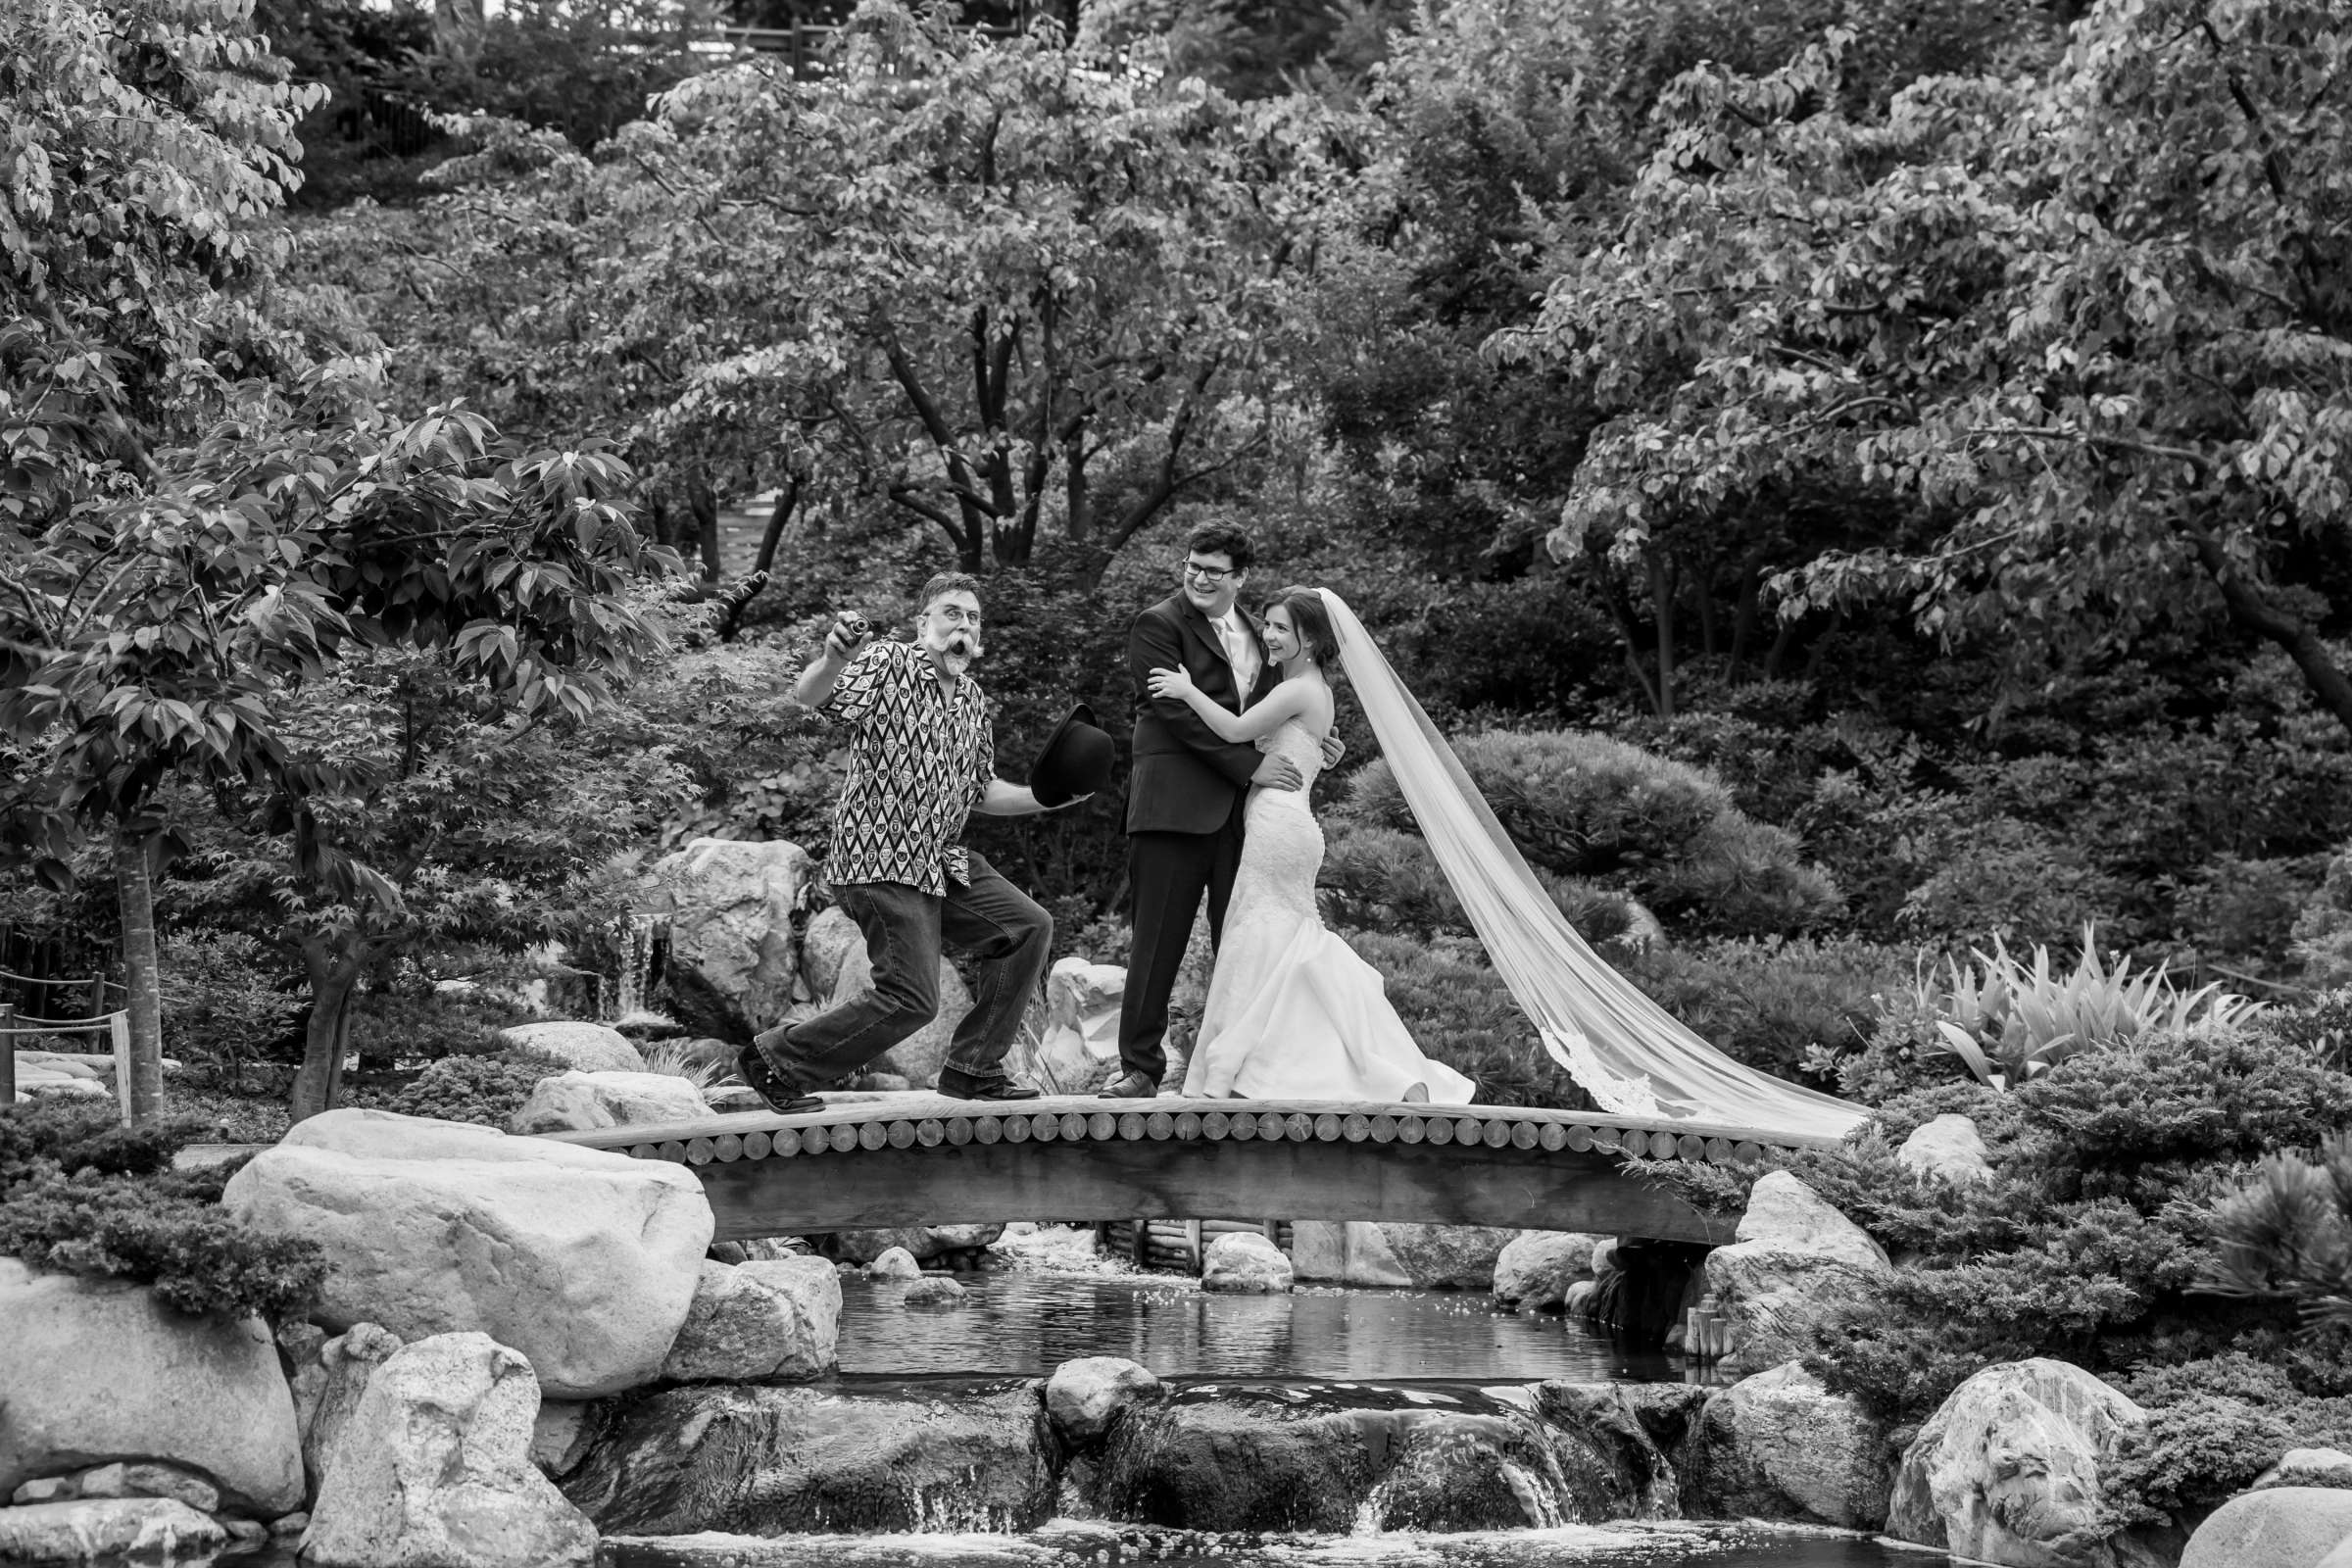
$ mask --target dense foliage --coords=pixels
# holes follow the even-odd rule
[[[0,1253],[46,1270],[119,1279],[151,1286],[159,1299],[184,1313],[263,1316],[276,1321],[300,1316],[314,1302],[325,1266],[318,1245],[301,1238],[264,1233],[231,1218],[217,1203],[233,1165],[182,1173],[172,1170],[172,1154],[208,1130],[185,1118],[124,1129],[111,1103],[53,1098],[0,1110]]]

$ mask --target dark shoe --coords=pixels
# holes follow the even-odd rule
[[[824,1109],[825,1102],[813,1095],[801,1093],[775,1073],[756,1045],[742,1049],[737,1057],[738,1074],[770,1110],[780,1114],[799,1114]]]
[[[962,1079],[953,1079],[943,1073],[937,1090],[943,1096],[961,1101],[1007,1102],[1038,1100],[1044,1097],[1042,1091],[1016,1082],[1008,1078],[999,1078],[976,1082]]]
[[[1127,1073],[1107,1084],[1097,1093],[1103,1098],[1138,1099],[1154,1098],[1158,1092],[1158,1085],[1147,1075],[1139,1071]]]

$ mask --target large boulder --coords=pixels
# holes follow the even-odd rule
[[[377,1367],[331,1455],[300,1548],[305,1561],[325,1568],[534,1568],[564,1563],[586,1568],[595,1558],[597,1532],[531,1462],[532,1433],[541,1396],[526,1359],[479,1332],[436,1335],[405,1347]]]
[[[174,1499],[140,1497],[64,1501],[0,1508],[0,1563],[67,1564],[134,1558],[165,1563],[201,1557],[226,1544],[229,1533],[212,1518]]]
[[[1985,1145],[1974,1121],[1962,1113],[1943,1113],[1918,1126],[1896,1151],[1896,1161],[1914,1170],[1954,1183],[1975,1184],[1991,1179]]]
[[[2120,1527],[2105,1500],[2101,1479],[2128,1438],[2145,1429],[2146,1415],[2132,1400],[2077,1366],[2045,1357],[1988,1367],[1962,1383],[1928,1421],[1903,1455],[1894,1477],[1886,1532],[1895,1539],[1947,1550],[1956,1556],[2022,1568],[2155,1568],[2172,1560],[2171,1543]]]
[[[673,1343],[661,1372],[663,1380],[727,1382],[814,1378],[834,1370],[842,1297],[835,1265],[815,1256],[802,1256],[733,1265],[704,1261],[687,1320]]]
[[[1717,1311],[1731,1335],[1736,1369],[1757,1370],[1800,1357],[1814,1349],[1818,1323],[1867,1293],[1891,1270],[1884,1250],[1857,1226],[1789,1173],[1775,1171],[1756,1181],[1733,1245],[1716,1248],[1704,1257],[1701,1291],[1714,1297]]]
[[[329,1457],[363,1396],[375,1369],[401,1348],[401,1339],[374,1323],[362,1323],[320,1347],[318,1364],[319,1379],[316,1400],[305,1413],[302,1432],[304,1459],[314,1488],[324,1476]]]
[[[2338,1488],[2283,1486],[2249,1492],[2226,1502],[2199,1525],[2180,1555],[2180,1568],[2318,1568],[2352,1540],[2352,1493]]]
[[[1885,1430],[1850,1397],[1832,1394],[1794,1362],[1742,1379],[1710,1394],[1680,1464],[1686,1505],[1698,1515],[1731,1518],[1787,1518],[1849,1529],[1878,1530],[1888,1512],[1888,1474],[1884,1452]]]
[[[805,900],[814,874],[812,858],[797,845],[782,841],[753,842],[702,838],[658,860],[647,873],[647,903],[668,916],[667,978],[672,1010],[690,1029],[740,1043],[783,1016],[796,999],[797,968],[791,917]]]
[[[1161,1387],[1159,1379],[1141,1364],[1121,1357],[1092,1356],[1063,1361],[1046,1382],[1044,1396],[1047,1411],[1067,1441],[1081,1447],[1100,1439],[1119,1413],[1132,1403],[1157,1396]]]
[[[768,1536],[810,1531],[1003,1531],[1032,1528],[1050,1516],[1055,1497],[1053,1439],[1033,1382],[989,1390],[893,1391],[875,1395],[812,1387],[713,1384],[674,1388],[619,1404],[587,1459],[564,1479],[564,1490],[608,1534],[681,1535],[704,1531]]]
[[[1082,956],[1072,956],[1054,962],[1045,982],[1045,1009],[1032,1044],[1022,1047],[1016,1074],[1050,1094],[1087,1094],[1116,1074],[1118,1025],[1127,971],[1119,965],[1092,963]]]
[[[16,1259],[0,1257],[0,1498],[11,1496],[22,1483],[123,1459],[165,1461],[207,1477],[234,1510],[267,1517],[301,1505],[303,1470],[293,1397],[269,1331],[258,1319],[185,1315],[164,1306],[147,1288],[115,1281],[36,1272]]]
[[[702,1092],[689,1080],[671,1073],[571,1070],[540,1080],[526,1101],[508,1121],[509,1132],[530,1134],[697,1120],[710,1114]]]
[[[611,1072],[643,1073],[647,1064],[635,1045],[625,1036],[606,1024],[577,1020],[558,1020],[517,1025],[500,1030],[497,1035],[504,1046],[525,1048],[555,1057],[573,1070],[592,1073]]]
[[[1511,1239],[1494,1258],[1492,1286],[1495,1306],[1510,1311],[1564,1310],[1569,1292],[1579,1283],[1592,1280],[1595,1246],[1608,1239],[1582,1233],[1524,1230]]]
[[[1286,1294],[1293,1288],[1293,1265],[1276,1245],[1258,1232],[1234,1232],[1218,1236],[1206,1246],[1202,1258],[1201,1288],[1206,1292],[1230,1294]]]
[[[459,1331],[480,1331],[527,1356],[550,1396],[582,1398],[620,1392],[655,1378],[688,1311],[715,1222],[699,1182],[681,1166],[450,1122],[347,1108],[309,1118],[230,1179],[221,1201],[238,1218],[309,1237],[325,1248],[329,1268],[317,1318],[337,1330],[371,1321],[407,1340]]]
[[[1497,1256],[1517,1233],[1509,1229],[1471,1226],[1392,1222],[1336,1222],[1300,1221],[1294,1223],[1292,1258],[1297,1278],[1353,1285],[1484,1291],[1493,1283]]]

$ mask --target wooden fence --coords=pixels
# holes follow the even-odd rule
[[[48,1019],[22,1013],[15,1004],[0,1004],[0,1105],[15,1104],[18,1091],[16,1038],[24,1037],[103,1035],[110,1050],[97,1053],[46,1051],[37,1054],[55,1058],[74,1060],[94,1066],[111,1062],[115,1077],[115,1092],[123,1124],[131,1122],[130,1082],[130,1034],[127,1010],[99,1011],[89,1018]],[[0,970],[0,980],[22,984],[74,986],[77,982],[48,980]],[[88,981],[94,1004],[103,1008],[106,988],[122,989],[120,984],[95,975]]]

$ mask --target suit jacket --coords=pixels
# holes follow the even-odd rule
[[[1126,655],[1137,702],[1125,827],[1127,833],[1153,832],[1212,833],[1218,831],[1242,803],[1250,779],[1264,759],[1253,744],[1222,741],[1182,699],[1151,697],[1148,676],[1153,667],[1184,667],[1201,691],[1231,711],[1249,706],[1238,700],[1234,673],[1212,625],[1182,592],[1139,612],[1131,624]],[[1258,642],[1260,672],[1248,698],[1253,702],[1270,690],[1281,674]],[[1256,625],[1244,616],[1255,641]]]

